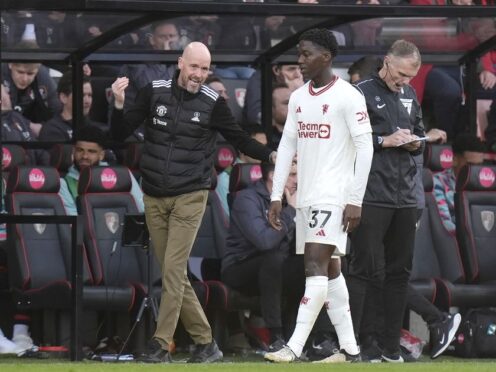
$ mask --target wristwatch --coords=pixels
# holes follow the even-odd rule
[[[381,147],[382,147],[384,140],[385,139],[381,136],[377,136],[377,144]]]

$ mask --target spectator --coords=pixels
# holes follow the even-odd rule
[[[305,293],[300,303],[295,330],[287,344],[280,351],[265,353],[265,359],[276,362],[291,362],[300,357],[304,345],[318,314],[324,305],[338,337],[340,350],[322,361],[328,363],[360,361],[360,353],[355,338],[348,300],[348,292],[345,280],[341,273],[339,256],[343,256],[346,250],[347,232],[355,229],[360,220],[361,205],[372,156],[371,130],[364,99],[350,84],[334,75],[331,69],[332,61],[336,57],[338,45],[334,35],[326,29],[310,29],[300,36],[298,48],[298,61],[303,73],[310,81],[292,94],[288,107],[288,116],[278,151],[278,157],[274,175],[269,214],[269,222],[277,231],[284,229],[280,218],[282,206],[281,200],[293,157],[298,152],[298,175],[296,223],[296,252],[304,255],[306,280]]]
[[[205,84],[207,85],[219,94],[219,96],[223,97],[226,101],[227,102],[230,98],[228,94],[227,90],[222,80],[218,77],[214,75],[211,75],[206,79]]]
[[[56,86],[46,67],[38,63],[20,63],[12,62],[7,64],[2,65],[2,84],[8,88],[11,101],[13,108],[31,121],[30,127],[36,139],[41,129],[41,125],[60,111],[61,106],[56,94]],[[37,49],[36,43],[24,41],[16,45],[20,48],[25,49]]]
[[[232,168],[230,167],[223,170],[218,176],[216,189],[215,190],[221,202],[225,215],[229,218],[230,212],[227,197],[229,192],[229,188],[230,176]],[[257,124],[246,126],[242,129],[250,135],[251,139],[252,138],[264,145],[268,144],[267,137],[261,126]],[[260,160],[255,159],[239,151],[239,156],[235,159],[234,164],[241,163],[260,163]]]
[[[74,142],[73,155],[73,163],[69,168],[67,174],[60,181],[60,189],[59,194],[63,202],[68,215],[77,215],[76,199],[78,195],[78,182],[81,168],[86,166],[107,165],[107,163],[103,161],[105,153],[105,144],[106,134],[98,128],[91,125],[87,125],[79,129]],[[131,182],[132,180],[131,193],[141,214],[144,211],[143,194],[140,187],[130,171]]]
[[[456,230],[455,221],[455,212],[454,197],[456,182],[456,178],[461,168],[467,164],[483,164],[485,148],[483,143],[474,135],[462,133],[455,138],[452,144],[453,154],[453,158],[452,167],[445,170],[434,175],[434,194],[437,204],[440,216],[444,226],[448,231],[454,234]]]
[[[231,287],[249,295],[260,295],[261,310],[265,325],[270,330],[270,340],[269,351],[276,351],[283,347],[285,343],[283,334],[282,313],[283,292],[294,290],[295,277],[294,271],[291,276],[287,270],[290,268],[287,262],[291,247],[294,243],[296,186],[296,165],[292,168],[285,187],[285,205],[281,210],[282,229],[278,231],[271,228],[267,218],[267,211],[269,207],[273,181],[274,165],[262,163],[262,179],[258,181],[252,186],[239,192],[236,197],[233,206],[225,253],[222,260],[222,280]]]
[[[219,41],[219,37],[221,33],[221,27],[219,24],[217,15],[197,15],[193,16],[190,16],[180,19],[179,26],[179,31],[182,47],[193,41],[201,42],[211,49],[215,49]]]
[[[37,44],[42,48],[54,48],[77,47],[79,41],[78,29],[76,26],[76,16],[74,13],[61,11],[50,11],[48,12],[38,12],[34,14],[35,18],[35,28]]]
[[[30,128],[30,121],[24,117],[21,113],[13,110],[7,88],[2,83],[1,88],[1,138],[3,142],[30,142],[35,141],[34,136]],[[44,150],[28,150],[27,152],[31,164],[38,164],[42,162],[44,157]]]
[[[362,57],[354,62],[348,69],[348,73],[350,77],[350,82],[353,84],[357,83],[360,80],[367,78],[371,75],[378,72],[382,68],[383,64],[382,59],[371,55]]]
[[[243,109],[243,122],[255,123],[262,124],[261,109],[262,111],[261,96],[261,73],[258,69],[248,81],[246,90],[245,103]],[[294,64],[292,65],[285,65],[279,64],[272,66],[272,75],[273,83],[285,83],[292,92],[304,84],[303,78],[299,66]]]
[[[421,155],[424,145],[414,139],[425,136],[423,128],[421,110],[414,91],[408,83],[417,73],[421,64],[421,58],[417,47],[412,43],[399,39],[392,45],[384,59],[384,64],[380,71],[356,85],[365,97],[373,131],[374,156],[363,203],[362,222],[351,236],[351,254],[348,280],[351,310],[355,329],[360,329],[367,290],[373,285],[383,288],[384,305],[382,305],[385,323],[379,343],[381,347],[383,360],[389,362],[403,362],[400,352],[400,334],[406,303],[407,284],[412,263],[417,213],[416,184],[414,178],[417,169],[411,155]],[[377,314],[371,314],[374,309],[367,308],[367,312],[375,321],[380,320]],[[392,176],[397,182],[391,183]]]
[[[126,90],[126,99],[124,105],[125,112],[131,107],[133,107],[138,91],[149,83],[154,80],[170,80],[174,74],[175,66],[161,63],[150,62],[139,64],[125,64],[121,69],[118,76],[125,76],[129,78],[129,86]],[[181,44],[179,32],[175,23],[169,20],[154,22],[151,26],[151,33],[147,35],[148,44],[145,48],[150,48],[154,50],[181,50],[185,45]],[[128,140],[131,142],[142,142],[144,138],[143,128],[139,127]],[[110,111],[114,110],[111,106]]]
[[[283,133],[284,127],[288,112],[288,105],[291,91],[285,83],[275,83],[272,88],[272,129],[271,144],[275,149],[278,146]]]
[[[46,122],[41,129],[39,136],[39,141],[68,142],[72,141],[74,129],[73,116],[73,96],[72,73],[67,71],[59,81],[57,89],[59,99],[62,105],[62,111]],[[103,131],[108,131],[107,124],[92,121],[88,116],[92,106],[93,94],[91,82],[87,76],[83,76],[83,107],[84,125],[91,125],[99,127]]]

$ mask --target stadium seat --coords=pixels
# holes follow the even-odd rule
[[[7,180],[9,171],[10,172],[15,166],[27,164],[27,154],[25,149],[21,146],[8,144],[4,144],[2,147],[2,174],[5,180]]]
[[[441,292],[447,297],[442,297],[437,288],[437,283],[444,286],[443,281],[450,283],[460,284],[466,282],[456,238],[445,229],[440,218],[433,192],[433,176],[431,171],[427,168],[423,168],[423,179],[425,198],[425,207],[416,232],[414,253],[412,270],[410,279],[412,286],[432,302],[435,302],[443,308],[449,307],[449,301],[450,294],[446,291]]]
[[[424,168],[423,174],[426,205],[416,235],[414,258],[411,279],[413,287],[425,295],[441,309],[446,311],[453,306],[463,309],[474,307],[491,306],[496,305],[496,282],[476,283],[467,282],[466,272],[461,255],[461,249],[456,238],[445,229],[440,217],[432,190],[433,185],[432,174],[429,170]],[[432,289],[432,282],[436,284]]]
[[[225,170],[227,168],[231,167],[234,163],[237,157],[237,153],[233,146],[226,142],[217,143],[216,152],[214,156],[214,166],[218,174]]]
[[[467,165],[461,169],[457,179],[455,198],[456,234],[461,247],[462,257],[467,276],[468,283],[482,283],[490,281],[496,281],[496,249],[496,228],[495,224],[496,204],[496,167],[487,165]]]
[[[8,234],[13,239],[9,239],[9,269],[11,283],[17,298],[16,302],[18,309],[69,309],[71,305],[71,241],[70,226],[66,224],[39,224],[29,224],[9,225]],[[59,194],[60,181],[57,170],[51,167],[18,166],[12,170],[8,180],[6,204],[8,213],[19,215],[65,215],[65,209]],[[125,289],[120,296],[118,289],[111,287],[100,287],[94,277],[85,251],[83,257],[83,308],[96,310],[109,309],[127,309],[132,306],[134,299],[134,289]],[[115,293],[110,302],[108,296],[110,292]]]
[[[446,169],[451,168],[453,160],[453,152],[451,146],[449,145],[433,144],[427,143],[424,152],[424,167],[428,168],[434,173],[440,172]]]
[[[112,167],[104,166],[86,167],[81,170],[78,186],[78,209],[83,217],[84,223],[84,240],[93,274],[95,284],[102,286],[111,286],[116,288],[112,295],[112,299],[124,299],[131,291],[134,297],[136,285],[143,283],[146,276],[141,272],[140,261],[142,252],[137,248],[124,247],[122,243],[122,228],[125,214],[138,215],[137,206],[130,192],[131,188],[131,180],[128,168],[121,166]]]
[[[261,168],[259,164],[242,163],[238,163],[233,166],[230,177],[229,187],[228,202],[229,208],[231,208],[234,199],[237,192],[245,188],[251,184],[257,181],[262,177]]]

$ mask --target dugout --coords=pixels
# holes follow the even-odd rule
[[[0,6],[2,25],[1,62],[41,62],[59,70],[64,67],[72,68],[74,92],[73,118],[75,124],[82,123],[83,114],[82,99],[82,65],[89,62],[98,77],[108,78],[116,65],[127,63],[135,64],[150,61],[174,64],[181,51],[154,51],[132,44],[133,34],[146,37],[147,26],[159,20],[190,21],[192,16],[215,16],[213,25],[222,26],[223,33],[235,33],[248,21],[249,25],[263,25],[265,18],[271,16],[285,17],[283,27],[273,33],[265,44],[246,46],[241,42],[222,46],[200,32],[207,43],[211,40],[212,63],[219,67],[242,66],[259,69],[261,74],[262,123],[271,123],[271,69],[273,63],[290,64],[296,61],[295,45],[300,34],[311,27],[325,27],[334,31],[340,44],[340,53],[334,62],[334,67],[345,72],[350,64],[364,55],[375,55],[382,58],[392,40],[407,37],[418,44],[424,64],[450,65],[466,72],[466,103],[470,131],[477,132],[476,115],[477,66],[480,56],[496,47],[496,36],[477,41],[476,30],[469,27],[470,21],[488,19],[494,23],[495,6],[418,6],[389,4],[385,5],[350,5],[350,1],[324,1],[320,4],[297,4],[293,1],[266,1],[262,3],[238,1],[95,0],[76,0],[69,2],[53,0],[3,0]],[[27,28],[19,26],[36,23],[45,43],[37,50],[17,48],[17,42]],[[54,12],[65,12],[68,21],[59,43],[48,43],[49,29],[53,38],[57,37],[50,16]],[[100,33],[71,35],[71,26],[84,28],[93,23],[100,26]],[[76,331],[71,357],[74,361],[82,359]],[[54,143],[24,142],[11,142],[26,147],[49,147]],[[76,319],[80,313],[80,303],[75,300],[73,313]],[[2,215],[0,222],[14,221],[10,215]],[[464,42],[459,36],[466,36],[472,39],[471,43]],[[80,275],[74,277],[75,288],[81,287],[77,280]],[[271,127],[267,124],[266,129],[270,136]],[[443,42],[447,36],[452,42]]]

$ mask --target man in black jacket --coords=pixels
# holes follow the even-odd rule
[[[350,303],[355,329],[360,329],[367,290],[372,285],[382,286],[383,301],[385,325],[379,343],[382,349],[382,360],[390,362],[402,362],[399,345],[400,334],[405,306],[409,275],[412,263],[417,213],[417,203],[415,191],[416,164],[413,157],[423,152],[424,142],[417,139],[425,136],[420,106],[413,89],[408,83],[417,73],[421,64],[420,54],[416,46],[404,40],[398,40],[393,44],[385,57],[383,66],[379,72],[356,85],[365,97],[373,132],[374,156],[363,203],[362,220],[356,231],[351,234],[351,256],[348,283],[350,294]],[[367,315],[370,319],[372,309],[367,309]]]
[[[61,106],[56,94],[56,84],[50,76],[48,68],[38,63],[11,62],[7,64],[2,64],[1,72],[2,76],[1,82],[8,90],[13,109],[19,112],[30,121],[30,128],[37,139],[42,124],[51,118],[60,110]],[[34,49],[38,48],[35,43],[27,41],[23,41],[16,46],[21,49]]]
[[[62,105],[62,110],[52,118],[45,123],[42,128],[39,135],[39,140],[49,142],[71,142],[74,134],[73,111],[73,97],[72,74],[70,71],[64,74],[58,82],[57,91],[59,99]],[[90,125],[95,126],[104,131],[108,131],[107,124],[96,122],[90,119],[89,116],[93,100],[93,91],[90,78],[83,75],[83,125]]]
[[[145,126],[145,141],[140,165],[142,176],[146,220],[155,252],[162,269],[162,295],[156,332],[141,360],[147,362],[171,362],[169,350],[179,318],[197,346],[188,362],[212,362],[222,359],[222,354],[212,337],[212,331],[186,274],[187,261],[205,210],[208,193],[211,183],[217,131],[244,153],[257,159],[274,162],[275,153],[253,139],[237,125],[224,99],[214,91],[203,84],[209,73],[211,58],[208,48],[203,43],[191,42],[178,60],[179,70],[172,80],[155,80],[138,91],[134,107],[123,114],[125,96],[124,91],[129,82],[127,77],[118,78],[112,85],[115,109],[112,116],[111,127],[114,138],[121,140],[125,138],[144,122]]]

